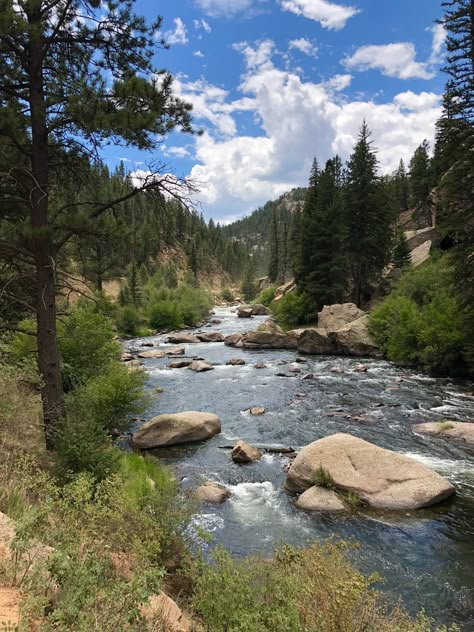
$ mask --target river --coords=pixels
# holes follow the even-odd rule
[[[229,486],[233,496],[221,506],[205,505],[195,519],[195,525],[213,533],[213,544],[221,543],[237,556],[259,552],[269,556],[275,546],[283,541],[300,545],[335,535],[359,542],[362,546],[352,554],[357,565],[367,573],[377,572],[385,579],[384,590],[401,598],[404,606],[412,612],[424,609],[439,622],[456,621],[463,630],[474,630],[474,456],[441,438],[418,435],[411,430],[412,424],[446,418],[461,420],[474,420],[474,385],[431,377],[381,360],[315,356],[306,356],[304,364],[295,364],[296,351],[246,350],[227,347],[222,343],[185,344],[187,357],[198,356],[216,365],[213,371],[198,373],[185,369],[168,369],[169,358],[145,360],[149,389],[163,388],[148,415],[189,410],[213,412],[222,419],[222,433],[203,443],[158,450],[155,455],[174,469],[184,488],[194,487],[208,479]],[[266,454],[259,462],[245,466],[233,464],[228,449],[219,449],[242,439],[255,446],[291,447],[298,449],[317,439],[337,432],[347,432],[383,447],[411,456],[436,470],[455,485],[457,492],[454,498],[430,509],[395,513],[370,510],[355,511],[346,517],[305,513],[293,507],[292,498],[283,489],[287,457]],[[214,317],[222,322],[202,331],[221,331],[224,335],[256,328],[265,318],[239,319],[230,308],[216,308]],[[166,335],[127,341],[127,350],[139,351],[143,342],[165,347]],[[266,414],[254,417],[245,411],[251,406],[264,406]],[[226,360],[239,357],[247,361],[243,366],[225,366]],[[353,370],[361,361],[369,367],[365,374]],[[300,368],[302,373],[292,374],[287,371],[292,366]],[[300,379],[307,372],[315,374],[313,380]],[[255,369],[255,363],[265,363],[266,369]],[[343,368],[343,373],[330,372],[333,367]],[[289,377],[275,376],[284,371]]]

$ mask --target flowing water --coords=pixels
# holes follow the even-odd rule
[[[168,369],[169,358],[145,360],[149,388],[162,387],[163,392],[153,405],[150,415],[191,410],[213,412],[222,419],[222,433],[203,443],[158,450],[158,457],[173,468],[185,488],[194,487],[208,479],[228,485],[233,496],[221,506],[204,505],[194,524],[213,533],[213,544],[220,543],[237,555],[259,552],[269,556],[275,546],[283,541],[300,545],[335,535],[360,542],[361,546],[353,555],[357,565],[365,572],[377,572],[387,580],[383,588],[402,599],[404,606],[413,612],[423,608],[438,621],[457,621],[463,630],[474,630],[474,455],[441,438],[419,435],[410,430],[413,423],[445,419],[474,420],[473,385],[429,377],[382,360],[316,356],[306,356],[305,364],[295,364],[296,351],[247,350],[225,347],[222,342],[185,345],[187,357],[198,356],[216,365],[213,371],[198,373],[185,369]],[[260,462],[244,466],[233,464],[228,448],[240,438],[255,446],[300,448],[315,440],[337,432],[346,432],[421,461],[449,479],[457,487],[455,498],[430,509],[395,513],[369,510],[355,511],[346,517],[306,513],[294,508],[291,497],[283,489],[287,457],[266,453]],[[265,318],[239,319],[230,308],[217,308],[214,315],[222,322],[202,331],[218,331],[227,334],[256,328]],[[149,338],[129,341],[126,348],[137,351],[144,341],[165,348],[165,336],[154,336]],[[257,405],[266,408],[266,415],[252,416],[245,409]],[[226,360],[239,357],[247,362],[241,366],[225,366]],[[369,367],[365,374],[353,370],[361,361]],[[315,374],[313,381],[300,379],[307,372]],[[294,374],[287,370],[297,366],[303,372]],[[333,367],[343,368],[343,373],[330,372]],[[257,370],[254,365],[260,362],[267,366]],[[289,377],[275,376],[284,371]]]

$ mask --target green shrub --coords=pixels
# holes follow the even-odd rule
[[[258,304],[262,304],[268,307],[274,300],[277,287],[269,287],[269,288],[262,290],[257,296],[252,303]]]
[[[116,319],[116,324],[119,332],[129,336],[135,336],[139,335],[140,327],[140,316],[136,308],[128,305],[126,305],[119,310]]]
[[[447,257],[441,257],[429,261],[421,266],[406,273],[388,298],[371,313],[369,327],[379,346],[389,359],[396,362],[416,363],[429,371],[440,374],[461,374],[465,368],[463,353],[466,335],[463,331],[463,315],[461,307],[454,294],[450,267]]]
[[[234,300],[234,295],[232,291],[228,288],[224,288],[221,292],[221,298],[225,301],[229,302],[233,302]]]
[[[161,288],[157,290],[152,288],[146,299],[148,304],[147,311],[149,315],[149,325],[155,329],[162,330],[164,329],[168,330],[181,328],[185,326],[191,327],[197,325],[207,314],[212,306],[212,302],[209,295],[201,289],[184,285],[174,289]]]
[[[308,310],[308,302],[307,297],[303,294],[299,294],[294,291],[283,296],[279,301],[274,303],[272,307],[275,314],[277,322],[287,329],[289,329],[309,321],[310,319],[310,314]]]
[[[178,303],[162,300],[152,304],[149,311],[149,325],[154,329],[159,330],[168,330],[177,329],[183,327],[184,325],[183,317]]]

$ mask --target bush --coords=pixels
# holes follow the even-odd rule
[[[224,288],[221,292],[221,298],[225,301],[229,302],[233,302],[234,300],[234,296],[232,292],[229,288]]]
[[[119,310],[116,319],[117,330],[122,333],[129,336],[135,336],[139,335],[140,321],[140,317],[136,308],[126,305]]]
[[[149,323],[151,327],[160,330],[164,329],[168,330],[181,328],[185,326],[192,327],[197,325],[208,313],[212,305],[211,299],[207,293],[198,288],[183,285],[175,289],[169,289],[163,288],[158,290],[152,289],[147,297],[148,305],[147,309],[149,316]]]
[[[454,294],[449,262],[446,257],[441,257],[429,261],[421,266],[406,273],[388,298],[371,313],[369,324],[370,330],[382,350],[391,361],[419,364],[426,370],[439,374],[462,374],[465,369],[463,354],[465,339],[463,332],[463,315],[461,307]]]
[[[262,290],[257,296],[252,303],[258,304],[262,304],[269,307],[273,301],[275,297],[277,287],[269,287],[269,288]]]
[[[292,292],[286,294],[277,302],[273,306],[273,310],[276,316],[277,322],[287,329],[290,329],[296,326],[304,323],[310,321],[310,314],[308,305],[308,301],[305,295]]]
[[[171,302],[166,300],[162,300],[152,304],[149,313],[149,325],[156,330],[167,330],[178,329],[184,326],[183,317],[179,305],[175,302]]]

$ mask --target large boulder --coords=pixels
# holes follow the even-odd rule
[[[178,333],[168,337],[167,342],[174,344],[192,344],[200,342],[199,338],[191,334],[187,333]]]
[[[203,372],[214,370],[214,367],[208,363],[204,361],[200,360],[194,360],[187,368],[194,371],[198,373]]]
[[[360,309],[353,303],[345,303],[343,304],[335,304],[328,306],[324,306],[322,310],[318,314],[318,328],[326,329],[328,331],[336,331],[351,322],[357,320],[367,313]]]
[[[332,354],[336,352],[333,345],[327,334],[326,330],[322,329],[304,329],[297,338],[297,346],[298,352],[305,354]]]
[[[324,511],[337,512],[346,510],[346,507],[341,499],[334,491],[316,486],[312,486],[300,495],[295,503],[295,506],[306,511]]]
[[[278,333],[283,334],[284,332],[282,328],[278,325],[276,324],[274,320],[270,319],[269,319],[267,320],[266,320],[257,327],[257,331],[268,333]]]
[[[174,414],[163,414],[153,418],[141,426],[134,434],[132,438],[132,443],[136,448],[148,449],[206,440],[221,431],[221,423],[219,417],[213,414],[205,412],[188,411]]]
[[[182,360],[177,360],[172,362],[168,364],[168,368],[173,369],[187,368],[188,367],[193,363],[193,360],[188,359],[184,359]]]
[[[379,357],[381,354],[374,340],[368,330],[368,314],[362,317],[349,323],[336,331],[330,331],[328,335],[334,347],[335,351],[338,355],[363,356],[370,356]]]
[[[251,463],[261,459],[263,455],[258,449],[252,446],[241,440],[240,439],[234,447],[232,451],[232,460],[237,463]]]
[[[474,449],[474,422],[461,422],[446,420],[446,421],[422,423],[412,426],[412,429],[417,432],[424,434],[435,435],[461,444],[470,449]]]
[[[274,301],[279,301],[282,297],[290,292],[297,290],[296,289],[296,283],[294,280],[290,280],[290,281],[281,286],[276,289]]]
[[[242,343],[243,335],[242,333],[235,333],[229,335],[225,337],[224,342],[225,346],[238,347],[242,347]]]
[[[295,349],[297,346],[297,341],[294,337],[281,333],[273,333],[256,330],[245,334],[242,338],[242,346],[245,348],[272,349]]]
[[[224,486],[218,483],[211,481],[207,481],[193,492],[193,497],[200,502],[215,504],[221,504],[231,496],[231,492]]]
[[[183,613],[177,604],[167,595],[163,591],[157,595],[153,595],[149,598],[147,603],[142,605],[140,609],[141,614],[148,623],[147,629],[152,630],[167,630],[170,632],[190,632],[195,629],[192,623]]]
[[[422,508],[430,506],[454,494],[454,487],[445,479],[430,468],[409,457],[382,448],[348,434],[339,433],[313,442],[301,450],[289,469],[285,485],[289,492],[303,492],[315,484],[318,470],[323,468],[329,476],[335,488],[352,492],[372,507],[401,510]]]
[[[153,349],[153,350],[144,351],[139,353],[137,357],[144,359],[159,359],[164,357],[167,355],[165,351],[157,349]]]
[[[224,335],[219,332],[208,332],[206,333],[200,333],[196,334],[196,337],[202,342],[223,342],[224,340]]]
[[[237,309],[237,316],[240,318],[251,318],[253,314],[252,307],[248,306],[242,306]]]
[[[252,314],[256,316],[261,316],[268,315],[272,312],[269,308],[262,304],[252,304],[250,306],[252,310]]]

